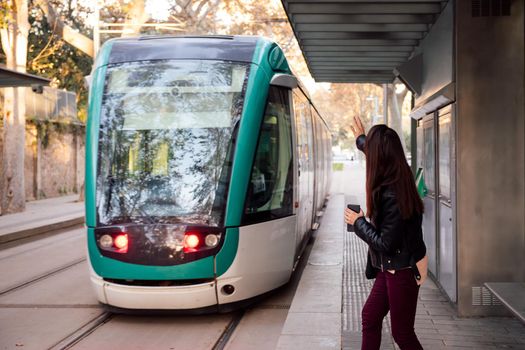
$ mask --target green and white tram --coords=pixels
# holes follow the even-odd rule
[[[290,70],[282,51],[277,44],[265,38],[238,36],[210,36],[206,37],[143,37],[111,40],[104,44],[95,62],[90,90],[86,151],[86,217],[91,280],[99,301],[114,308],[167,310],[227,310],[286,283],[289,279],[327,195],[331,171],[331,136],[327,126]]]

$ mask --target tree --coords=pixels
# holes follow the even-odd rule
[[[67,42],[63,36],[65,28],[76,32],[78,37],[86,37],[91,35],[91,31],[81,19],[87,15],[89,10],[78,5],[72,10],[71,1],[65,2],[50,2],[42,0],[38,0],[31,9],[29,19],[31,26],[29,33],[29,43],[27,68],[30,73],[46,77],[52,80],[52,86],[75,92],[78,113],[78,117],[81,121],[85,121],[87,116],[87,90],[84,84],[84,77],[89,74],[94,60],[87,53]],[[54,13],[51,17],[47,13]]]
[[[402,125],[402,108],[405,98],[408,93],[408,89],[403,84],[394,82],[393,84],[387,84],[388,108],[388,123],[391,128],[395,130],[401,139],[404,140]],[[403,147],[406,151],[406,146],[405,142],[402,142]]]
[[[141,26],[147,22],[149,18],[149,14],[145,10],[145,0],[133,0],[123,6],[124,13],[127,14],[125,22],[128,23],[133,24],[133,26],[129,28],[124,28],[126,29],[122,34],[123,37],[130,37],[139,35],[141,30]]]
[[[0,177],[0,202],[2,213],[11,213],[25,210],[24,156],[25,152],[25,88],[6,88],[4,96],[3,125],[3,150],[2,165]],[[26,69],[29,26],[28,15],[28,0],[8,0],[1,5],[2,14],[0,25],[0,36],[4,53],[6,57],[6,67],[24,73]]]
[[[35,4],[42,9],[46,16],[48,21],[53,27],[53,32],[62,39],[91,57],[93,57],[93,40],[82,34],[67,24],[62,20],[49,0],[35,0]],[[70,15],[72,12],[71,5],[71,1],[69,1]]]

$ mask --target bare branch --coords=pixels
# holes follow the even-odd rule
[[[196,27],[200,25],[202,21],[206,18],[209,12],[217,7],[219,3],[219,0],[215,0],[213,4],[211,6],[208,2],[208,7],[204,13],[202,15],[198,16],[198,18],[195,24]]]
[[[49,23],[56,23],[56,34],[65,41],[83,52],[91,57],[95,56],[94,55],[93,50],[93,40],[83,35],[77,31],[73,28],[67,25],[61,20],[56,11],[53,7],[48,0],[35,0],[35,4],[40,7],[46,16]]]

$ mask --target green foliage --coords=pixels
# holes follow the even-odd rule
[[[40,141],[42,146],[45,150],[49,145],[50,139],[54,134],[76,134],[74,135],[84,134],[85,130],[84,125],[75,124],[73,123],[54,120],[43,119],[33,118],[31,117],[26,119],[26,122],[29,123],[34,124],[37,131],[37,137]]]
[[[344,167],[344,164],[342,163],[334,163],[336,162],[332,163],[333,172],[334,171],[343,171]]]
[[[93,59],[67,43],[56,35],[56,28],[47,22],[47,20],[41,10],[33,5],[30,10],[30,16],[29,20],[31,27],[28,38],[29,42],[28,53],[28,72],[34,74],[46,77],[52,79],[52,86],[76,92],[76,97],[78,116],[81,121],[85,122],[87,114],[87,102],[88,92],[84,84],[84,76],[89,74],[93,63]],[[63,14],[64,22],[78,29],[82,33],[86,35],[91,34],[90,30],[74,16],[77,13],[69,8],[69,12],[63,9],[62,14]],[[59,2],[56,8],[60,9]]]
[[[12,12],[10,8],[9,3],[6,1],[2,1],[0,4],[0,28],[6,28],[8,24],[12,18]]]

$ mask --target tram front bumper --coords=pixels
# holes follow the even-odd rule
[[[184,310],[201,308],[216,305],[217,301],[215,286],[215,282],[210,282],[186,286],[152,287],[123,285],[112,283],[105,281],[100,277],[92,274],[91,279],[98,300],[102,303],[119,308],[128,309],[134,309],[157,310],[163,309],[170,310]]]

